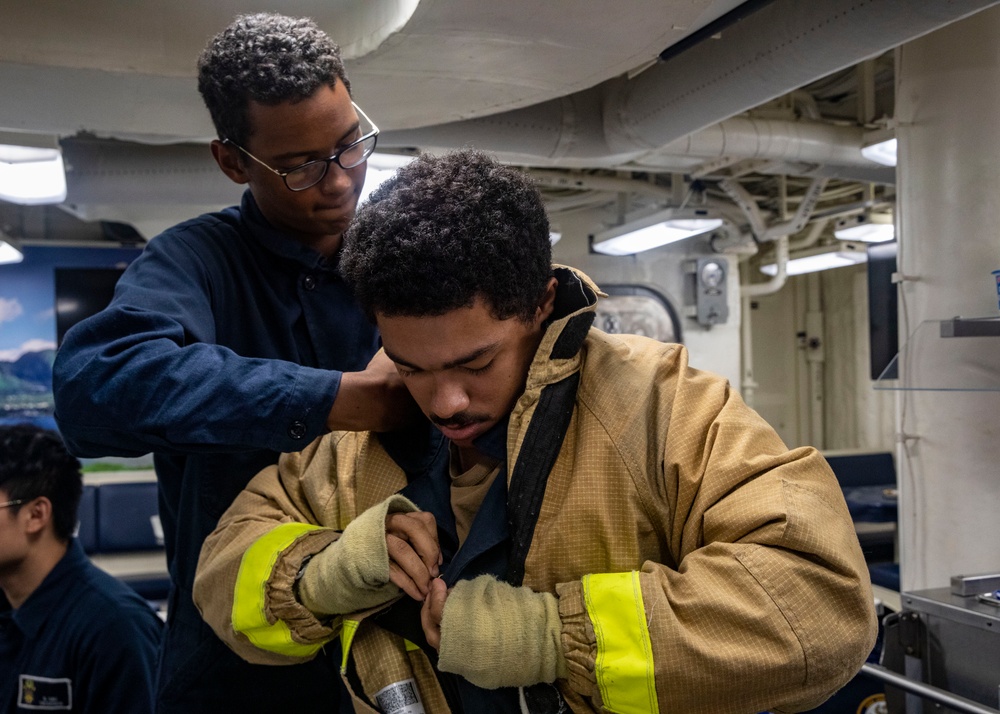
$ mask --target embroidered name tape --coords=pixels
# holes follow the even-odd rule
[[[72,710],[72,681],[68,678],[50,678],[26,674],[19,674],[18,707],[23,709],[46,711]]]

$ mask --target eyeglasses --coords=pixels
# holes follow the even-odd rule
[[[4,503],[0,503],[0,508],[13,507],[18,506],[25,502],[24,499],[18,499],[16,500],[12,500]]]
[[[346,170],[357,167],[368,159],[375,150],[379,129],[353,101],[352,106],[372,129],[357,140],[341,148],[328,158],[309,161],[284,172],[275,169],[253,155],[243,147],[228,139],[224,139],[223,143],[231,144],[263,167],[281,177],[287,188],[294,192],[303,191],[319,183],[326,176],[331,162]]]

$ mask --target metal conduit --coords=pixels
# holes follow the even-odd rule
[[[880,665],[865,663],[861,669],[862,673],[924,698],[940,703],[956,711],[971,714],[1000,714],[1000,710],[988,707],[964,697],[959,696],[925,683],[912,680]]]

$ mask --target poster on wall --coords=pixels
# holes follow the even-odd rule
[[[52,366],[59,339],[67,327],[67,321],[74,322],[102,309],[110,299],[115,278],[142,250],[138,248],[101,248],[24,246],[24,261],[14,264],[0,265],[0,426],[28,422],[47,429],[56,430],[52,389]],[[57,295],[57,282],[62,290]]]

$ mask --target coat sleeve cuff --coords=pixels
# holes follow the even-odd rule
[[[277,561],[266,586],[268,607],[274,619],[285,621],[295,640],[305,644],[329,641],[337,634],[339,627],[335,627],[338,621],[320,619],[297,600],[294,591],[295,579],[306,558],[319,552],[337,539],[340,534],[329,528],[312,532],[299,539],[286,550]]]
[[[580,580],[556,585],[560,618],[562,626],[561,640],[565,659],[567,664],[567,678],[570,688],[584,696],[591,698],[599,711],[601,699],[595,673],[597,650],[596,634],[585,607],[582,584]]]

